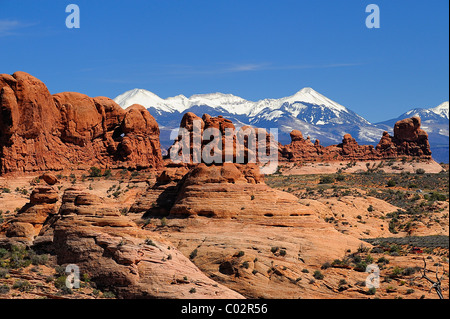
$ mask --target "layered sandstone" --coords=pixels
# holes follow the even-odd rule
[[[169,209],[165,206],[166,216],[165,226],[156,226],[156,230],[177,244],[178,249],[191,258],[198,267],[212,278],[216,278],[227,286],[249,298],[290,298],[309,297],[315,295],[317,287],[308,284],[312,274],[305,274],[304,269],[319,269],[321,264],[331,259],[341,258],[347,249],[356,250],[362,243],[354,237],[343,234],[321,219],[315,210],[298,202],[298,198],[291,194],[270,188],[265,184],[257,164],[241,164],[226,163],[222,165],[208,165],[201,163],[194,167],[183,177],[177,176],[175,167],[163,173],[159,180],[169,181],[175,187],[172,196],[173,206]],[[145,194],[148,211],[145,211],[142,199],[139,206],[142,218],[161,217],[150,213],[157,211],[163,201],[156,195],[157,189],[154,185]],[[161,196],[167,200],[167,191],[160,191]],[[320,289],[322,293],[327,293],[327,289]],[[137,221],[139,216],[133,216]]]
[[[12,75],[0,74],[0,173],[20,171],[24,172],[50,170],[60,170],[66,168],[89,168],[90,166],[139,168],[158,167],[162,165],[159,137],[159,129],[155,120],[143,106],[134,105],[124,110],[111,99],[104,97],[91,98],[81,93],[68,92],[51,95],[44,83],[29,74],[22,72],[17,72]]]
[[[272,189],[264,183],[258,167],[254,164],[243,165],[230,163],[225,163],[219,166],[214,165],[208,166],[202,163],[190,171],[186,176],[183,181],[173,207],[170,211],[170,216],[186,217],[193,216],[202,216],[218,218],[229,218],[240,219],[272,217],[308,215],[308,211],[302,206],[297,204],[297,198],[291,194]]]
[[[7,245],[14,244],[20,244],[31,245],[35,239],[39,234],[47,221],[57,214],[57,206],[56,204],[59,198],[58,192],[53,187],[47,186],[39,186],[34,188],[30,196],[30,202],[20,209],[14,218],[7,223],[5,232],[7,238],[4,238],[0,241]]]

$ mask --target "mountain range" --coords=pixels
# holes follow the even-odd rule
[[[402,114],[396,118],[377,123],[372,123],[346,107],[330,99],[310,88],[304,88],[293,95],[278,99],[265,99],[253,102],[231,94],[216,93],[206,94],[196,94],[188,98],[183,95],[178,95],[164,99],[147,90],[141,89],[133,89],[118,96],[113,100],[124,108],[134,104],[141,104],[154,116],[160,126],[161,134],[160,138],[163,149],[169,147],[173,142],[170,138],[171,129],[177,128],[184,113],[192,112],[200,116],[205,113],[215,116],[221,115],[232,120],[236,127],[247,125],[266,128],[276,127],[279,131],[278,141],[284,145],[290,142],[289,133],[294,129],[300,130],[304,136],[310,136],[312,140],[319,139],[322,145],[339,144],[342,140],[342,136],[349,133],[360,143],[377,145],[384,130],[392,133],[395,122],[399,120],[417,115],[422,118],[422,128],[428,132],[434,159],[439,162],[449,162],[449,105],[447,101],[436,107],[425,109],[416,108]]]

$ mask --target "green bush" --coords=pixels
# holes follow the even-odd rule
[[[196,249],[194,249],[189,256],[189,258],[192,260],[193,259],[197,256],[198,252],[198,250]]]
[[[387,184],[388,187],[392,187],[396,186],[396,182],[395,181],[391,179],[391,180],[388,181]]]
[[[425,174],[425,170],[421,168],[418,169],[414,172],[419,175]]]
[[[15,289],[20,290],[18,291],[25,292],[30,291],[34,288],[33,287],[27,280],[16,280],[14,283],[12,288]]]
[[[318,270],[316,270],[313,275],[314,278],[318,280],[322,280],[324,277],[324,275]]]
[[[101,169],[100,169],[96,167],[91,167],[89,171],[89,177],[100,177],[102,176]]]
[[[322,184],[330,184],[335,182],[335,179],[333,177],[329,176],[323,176],[322,178],[321,176],[319,183]]]
[[[376,288],[373,287],[369,289],[367,293],[369,295],[375,295],[376,291]]]

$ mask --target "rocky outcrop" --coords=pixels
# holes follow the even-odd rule
[[[126,217],[121,215],[117,209],[112,208],[100,198],[76,189],[69,189],[64,194],[60,211],[60,218],[54,226],[53,248],[59,264],[67,264],[74,263],[78,265],[82,273],[87,273],[100,288],[107,288],[115,292],[119,298],[243,298],[237,293],[216,283],[207,277],[168,241],[151,232],[141,229],[132,221]],[[195,287],[195,294],[191,289]]]
[[[39,186],[34,188],[30,196],[30,202],[20,209],[14,218],[7,223],[5,232],[7,238],[2,240],[3,243],[31,245],[36,237],[39,235],[44,225],[49,219],[57,214],[57,207],[56,203],[59,198],[58,192],[53,188],[49,186]]]
[[[155,120],[142,106],[134,105],[124,110],[112,100],[105,97],[92,98],[80,93],[68,92],[51,95],[44,83],[24,72],[17,72],[12,75],[0,74],[0,173],[20,171],[24,172],[48,170],[60,170],[64,168],[89,168],[90,166],[139,168],[160,167],[162,162],[159,140],[159,129]]]
[[[206,166],[203,162],[190,171],[185,177],[173,207],[170,211],[170,216],[179,217],[202,216],[217,218],[227,218],[240,219],[272,217],[309,215],[303,206],[297,204],[297,198],[293,195],[270,188],[264,182],[257,164],[241,164],[225,163],[221,165]]]
[[[297,203],[297,198],[293,195],[273,189],[265,184],[263,177],[257,164],[243,164],[225,163],[221,165],[208,165],[201,163],[189,169],[185,167],[170,167],[163,171],[157,179],[156,183],[140,196],[130,209],[129,213],[137,214],[134,218],[141,218],[167,216],[171,218],[180,218],[200,216],[215,218],[247,220],[246,219],[273,217],[287,217],[309,215],[305,208]]]
[[[179,128],[188,133],[188,136],[179,135],[169,150],[170,157],[174,162],[218,164],[227,162],[231,162],[243,164],[250,163],[255,163],[260,161],[258,144],[265,150],[266,155],[270,155],[270,146],[273,146],[275,158],[278,147],[278,144],[266,130],[259,128],[253,128],[249,126],[244,126],[238,129],[233,125],[232,121],[221,116],[213,117],[207,114],[203,114],[202,119],[193,113],[189,112],[183,116]],[[220,134],[219,138],[213,135],[213,129]],[[204,155],[210,153],[212,157],[207,160]],[[183,145],[187,153],[183,154],[182,149]],[[189,149],[185,146],[188,141]]]
[[[311,142],[310,138],[304,139],[302,133],[296,129],[291,132],[291,143],[280,147],[279,156],[280,161],[300,162],[356,160],[372,160],[393,158],[412,157],[427,159],[431,159],[431,152],[427,133],[420,128],[420,118],[415,117],[403,120],[396,123],[394,129],[394,136],[391,136],[385,131],[379,143],[375,148],[371,145],[359,145],[353,137],[349,134],[345,134],[343,138],[342,143],[325,147],[320,145],[319,141]]]
[[[81,274],[87,274],[99,289],[112,291],[119,298],[133,299],[138,298],[214,298],[239,299],[243,297],[239,294],[215,282],[204,274],[168,240],[153,232],[142,229],[103,199],[77,188],[69,188],[63,194],[59,211],[54,207],[59,195],[53,188],[46,186],[36,187],[31,196],[30,201],[7,226],[6,237],[0,240],[1,246],[22,244],[37,250],[55,255],[58,264],[64,266],[71,264],[78,266]]]
[[[394,127],[394,136],[390,136],[388,132],[384,132],[379,144],[378,144],[376,148],[379,152],[388,156],[405,156],[427,158],[431,158],[431,151],[428,139],[428,135],[424,130],[420,128],[421,124],[421,121],[419,117],[414,117],[402,120],[401,120],[396,123]]]
[[[170,149],[178,150],[177,156],[170,155],[172,160],[176,157],[177,162],[188,163],[198,163],[205,162],[201,156],[207,146],[210,151],[213,145],[207,145],[212,142],[209,137],[201,135],[209,128],[216,128],[221,134],[221,140],[214,144],[220,146],[222,150],[221,162],[227,162],[226,154],[228,154],[228,162],[241,163],[247,163],[253,160],[259,161],[261,148],[253,147],[249,142],[250,135],[255,137],[255,145],[264,145],[265,155],[270,155],[270,146],[278,150],[278,160],[293,162],[323,162],[351,160],[356,161],[374,160],[404,157],[416,157],[424,159],[431,159],[431,153],[427,133],[420,128],[420,118],[413,118],[400,121],[394,126],[394,137],[385,132],[377,146],[369,145],[359,145],[355,139],[349,134],[345,134],[340,144],[327,146],[321,146],[319,140],[312,141],[309,136],[305,138],[300,130],[293,130],[290,134],[292,143],[285,145],[277,144],[269,133],[263,129],[244,126],[237,130],[231,121],[220,116],[214,118],[205,113],[201,118],[193,113],[189,112],[184,115],[179,128],[185,129],[189,135],[189,147],[183,158],[181,150],[182,143],[187,140],[181,134]],[[234,130],[235,134],[229,144],[230,148],[226,148],[225,135],[226,129]],[[237,155],[242,148],[244,160],[239,162]],[[193,145],[196,139],[200,148],[195,150]],[[199,136],[194,134],[195,129],[194,122],[200,123],[196,126]],[[261,144],[260,138],[265,136],[265,143]],[[243,133],[247,130],[251,130],[249,135]],[[192,160],[197,156],[197,161]]]

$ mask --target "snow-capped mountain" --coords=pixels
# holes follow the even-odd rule
[[[249,101],[235,95],[218,93],[194,95],[188,98],[182,95],[163,99],[148,90],[136,89],[125,92],[114,99],[118,104],[125,108],[136,103],[145,106],[163,128],[167,129],[177,127],[183,113],[190,111],[200,115],[207,113],[213,116],[221,115],[239,124],[252,125],[269,128],[275,126],[281,130],[280,140],[288,143],[288,133],[294,128],[302,128],[305,134],[315,139],[320,139],[326,143],[333,143],[340,142],[343,134],[350,133],[362,141],[369,142],[378,142],[381,130],[373,127],[368,121],[354,112],[310,88],[304,88],[293,95],[278,99],[265,99],[255,102]]]
[[[157,112],[157,114],[168,113],[182,113],[196,106],[207,106],[232,115],[244,115],[250,119],[260,119],[273,120],[287,114],[315,125],[324,125],[330,123],[342,124],[351,122],[356,119],[359,123],[370,124],[368,121],[341,105],[331,100],[310,88],[305,88],[291,96],[278,99],[266,99],[255,102],[249,101],[231,94],[214,93],[210,94],[199,94],[191,96],[190,98],[180,95],[163,99],[149,91],[141,89],[136,89],[125,92],[114,99],[118,104],[125,108],[133,104],[140,104]]]
[[[391,132],[396,121],[418,114],[422,119],[422,126],[430,135],[430,140],[437,141],[438,145],[443,145],[443,136],[447,139],[446,146],[448,151],[448,101],[434,108],[426,109],[414,109],[403,114],[398,118],[375,124],[371,123],[356,113],[310,88],[304,88],[293,95],[278,99],[265,99],[257,101],[249,101],[235,95],[222,93],[198,94],[188,97],[181,95],[164,99],[149,91],[141,89],[136,89],[125,92],[114,99],[118,104],[125,108],[133,104],[140,104],[146,107],[159,123],[161,131],[161,144],[165,147],[171,146],[170,134],[171,130],[177,128],[184,113],[192,112],[200,116],[205,113],[215,116],[221,115],[232,120],[237,127],[244,125],[251,125],[268,129],[275,127],[279,130],[279,141],[284,144],[290,143],[289,133],[294,129],[298,129],[306,136],[310,136],[312,140],[319,139],[323,145],[336,144],[341,142],[344,134],[349,133],[360,143],[377,145],[384,130]]]

